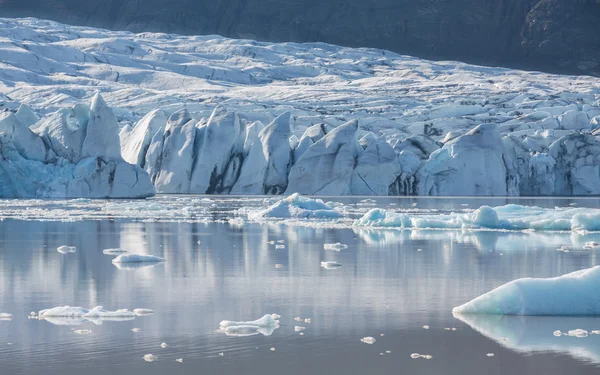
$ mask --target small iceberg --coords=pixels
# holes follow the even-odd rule
[[[241,337],[251,336],[261,334],[265,336],[269,336],[273,333],[275,329],[279,328],[279,315],[275,314],[265,314],[262,318],[252,321],[221,321],[219,331],[224,333],[228,336]]]
[[[284,218],[323,219],[340,218],[344,215],[326,204],[320,199],[313,199],[305,197],[296,193],[280,200],[266,209],[249,213],[248,216],[251,220],[259,220],[267,218]]]
[[[76,247],[74,246],[70,246],[65,245],[58,247],[57,250],[59,253],[64,254],[75,253],[76,251]]]
[[[458,314],[518,315],[553,316],[600,316],[600,294],[597,289],[600,282],[600,265],[592,268],[578,271],[558,277],[543,279],[525,278],[512,281],[497,288],[465,304],[453,309],[453,313]]]
[[[442,214],[414,214],[407,212],[399,212],[377,208],[371,210],[358,219],[352,224],[356,227],[392,228],[409,229],[452,229],[519,231],[527,230],[546,231],[600,231],[600,209],[580,208],[558,208],[551,209],[532,206],[510,204],[496,207],[483,206],[473,211],[469,212]]]
[[[13,315],[8,313],[0,313],[0,321],[9,321],[13,319]]]
[[[113,259],[111,263],[158,263],[163,262],[166,260],[160,257],[151,255],[141,254],[125,253],[127,254],[122,254]]]
[[[136,316],[147,316],[152,315],[156,312],[154,310],[150,309],[141,308],[137,308],[133,310],[133,311]]]
[[[363,337],[360,341],[366,344],[372,345],[373,344],[377,341],[376,340],[374,337],[370,337],[371,336],[367,337]]]
[[[135,319],[136,316],[133,312],[126,309],[121,309],[113,311],[104,310],[102,306],[97,306],[90,310],[80,307],[61,306],[39,311],[38,316],[38,320],[45,320],[53,324],[60,325],[79,325],[88,321],[98,325],[105,321],[126,321]]]
[[[114,248],[110,249],[107,249],[103,250],[103,254],[108,255],[118,255],[122,254],[127,253],[127,251],[119,248]]]
[[[328,270],[330,269],[334,269],[338,268],[342,266],[340,263],[332,261],[322,261],[320,264],[321,267]]]
[[[325,250],[336,251],[338,252],[344,249],[348,249],[348,245],[342,244],[338,242],[339,243],[328,243],[324,244],[324,248]]]
[[[158,358],[158,357],[152,354],[147,354],[142,358],[147,362],[153,362],[157,360]]]

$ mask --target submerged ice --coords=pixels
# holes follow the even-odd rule
[[[453,309],[454,314],[522,315],[551,316],[600,316],[600,295],[597,291],[597,286],[600,281],[600,265],[592,268],[578,271],[558,277],[543,279],[524,278],[509,282],[465,304]]]

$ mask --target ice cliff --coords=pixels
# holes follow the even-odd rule
[[[16,113],[8,111],[0,113],[0,151],[2,155],[0,162],[0,196],[4,198],[28,198],[33,197],[56,198],[81,197],[98,198],[140,198],[154,195],[154,189],[147,174],[138,166],[125,162],[121,156],[118,121],[100,95],[96,94],[92,99],[91,105],[78,104],[68,109],[62,109],[34,124],[36,118],[28,108],[22,105]]]

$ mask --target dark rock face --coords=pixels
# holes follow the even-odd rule
[[[454,59],[468,62],[570,73],[600,75],[600,0],[210,0],[0,0],[0,15],[7,17],[23,17],[28,16],[50,19],[65,23],[139,32],[152,31],[186,34],[217,34],[234,38],[246,38],[269,41],[325,42],[355,47],[370,47],[388,49],[399,53],[434,59]]]

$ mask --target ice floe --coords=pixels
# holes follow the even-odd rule
[[[338,268],[342,266],[343,265],[339,263],[334,261],[322,261],[320,264],[321,267],[325,269],[334,269]]]
[[[104,310],[102,306],[96,306],[90,310],[80,307],[61,306],[48,309],[40,310],[38,314],[38,320],[44,320],[56,325],[80,325],[87,321],[91,322],[98,325],[105,321],[126,321],[135,319],[136,316],[133,312],[126,309],[121,309],[114,311]]]
[[[376,339],[372,337],[368,336],[367,337],[363,337],[360,341],[366,344],[374,344],[376,341]]]
[[[147,316],[152,315],[156,312],[155,311],[151,309],[141,308],[137,308],[133,310],[134,314],[138,316]]]
[[[8,313],[0,313],[0,320],[7,321],[9,321],[13,319],[13,315]]]
[[[249,213],[248,217],[253,220],[257,220],[267,218],[293,218],[316,219],[322,219],[339,218],[343,215],[333,208],[327,205],[320,199],[312,199],[295,193],[280,200],[266,209]]]
[[[57,251],[62,254],[75,253],[77,249],[76,248],[75,246],[70,246],[64,245],[57,248]]]
[[[325,250],[338,251],[338,252],[344,249],[348,249],[348,245],[344,244],[337,242],[339,243],[328,243],[324,244],[324,248]]]
[[[108,255],[118,255],[122,254],[127,253],[127,251],[119,248],[113,248],[109,249],[105,249],[103,250],[103,254]]]
[[[600,265],[592,268],[573,272],[559,277],[543,279],[525,278],[512,281],[497,288],[465,304],[453,309],[455,314],[482,314],[515,315],[564,316],[595,316],[600,315],[600,295],[597,291],[597,286],[600,281]]]
[[[122,254],[113,259],[111,263],[160,263],[165,261],[165,259],[157,256],[144,254],[140,254],[126,253],[127,254]]]
[[[152,354],[147,354],[142,358],[147,362],[153,362],[157,360],[158,358],[158,357]]]
[[[259,319],[252,321],[221,321],[219,331],[224,333],[228,336],[241,337],[251,336],[259,334],[266,336],[270,336],[279,326],[278,314],[267,314]]]

